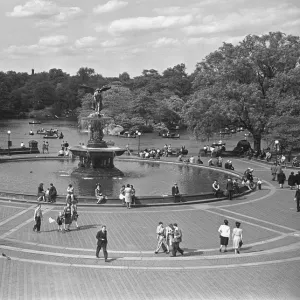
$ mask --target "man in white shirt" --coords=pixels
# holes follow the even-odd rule
[[[228,220],[224,220],[224,224],[220,226],[218,231],[220,235],[220,247],[219,251],[222,252],[223,245],[225,248],[224,252],[227,252],[227,248],[230,235],[230,227],[228,225]]]
[[[21,146],[20,144],[21,148],[25,148],[25,146],[23,142],[21,142]]]
[[[155,251],[155,254],[158,254],[159,251],[161,246],[165,254],[167,252],[167,248],[165,244],[166,244],[165,235],[165,228],[163,226],[163,222],[159,222],[159,226],[158,224],[156,231],[157,237],[158,242],[157,247]]]

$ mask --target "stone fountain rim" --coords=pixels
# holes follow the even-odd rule
[[[25,161],[46,160],[69,160],[69,157],[47,156],[43,156],[39,156],[31,157],[22,156],[14,157],[10,157],[0,158],[0,163],[11,162]],[[176,206],[193,204],[202,203],[207,203],[219,201],[227,200],[227,197],[222,197],[218,198],[210,198],[199,200],[193,200],[185,202],[177,203],[164,203],[166,202],[136,205],[137,206]],[[36,198],[36,194],[22,193],[21,192],[5,191],[0,191],[0,199],[5,200],[19,202],[33,203],[37,203],[37,200],[20,199],[16,199],[11,197],[6,197],[1,194],[20,195]],[[159,160],[142,159],[137,157],[131,158],[127,157],[123,158],[120,157],[115,160],[141,162],[154,163],[161,164],[159,163],[170,164],[183,165],[182,162],[175,162],[171,161]],[[195,164],[188,164],[188,166],[205,169],[212,170],[227,174],[233,177],[239,178],[243,175],[235,171],[229,170],[225,170],[215,167],[211,167]],[[143,200],[144,199],[159,199],[163,200],[169,198],[173,198],[173,196],[169,195],[167,197],[163,196],[139,196],[139,199]],[[102,204],[102,206],[110,207],[120,207],[121,205],[119,199],[111,198],[109,200],[116,202],[118,204]],[[213,193],[199,193],[197,194],[191,194],[183,195],[186,197],[198,197],[208,196]],[[93,196],[93,203],[79,203],[79,206],[101,206],[94,203],[96,201]],[[91,199],[91,197],[82,196],[78,195],[79,200],[82,199]],[[253,191],[251,190],[240,193],[239,196],[251,193]],[[57,203],[46,205],[55,205],[53,206],[65,205],[65,203],[61,203],[55,202]],[[61,197],[65,198],[65,194],[57,198]]]

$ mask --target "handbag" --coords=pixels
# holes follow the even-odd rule
[[[228,196],[229,194],[228,190],[226,189],[224,192],[224,196]]]
[[[239,243],[239,247],[242,247],[243,243],[242,239]]]

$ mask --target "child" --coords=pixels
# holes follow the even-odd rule
[[[63,212],[59,212],[59,214],[57,218],[58,229],[58,233],[60,231],[62,231],[63,218],[62,213]]]
[[[257,185],[258,185],[258,189],[261,190],[261,187],[262,183],[261,179],[258,178]]]

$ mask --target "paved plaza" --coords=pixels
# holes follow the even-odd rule
[[[34,209],[36,205],[4,201],[0,201],[0,249],[6,256],[1,256],[0,299],[186,299],[300,299],[300,213],[296,213],[296,206],[293,200],[295,191],[291,191],[286,187],[280,190],[277,182],[271,181],[270,166],[257,162],[242,160],[233,160],[233,164],[238,172],[242,172],[248,167],[254,168],[254,176],[263,179],[263,189],[231,201],[227,200],[213,203],[130,209],[103,207],[79,207],[79,231],[73,225],[70,232],[65,233],[57,232],[56,223],[49,224],[48,217],[56,218],[62,208],[58,206],[43,206],[44,218],[40,235],[32,231]],[[159,220],[167,224],[177,222],[183,233],[182,247],[186,255],[173,258],[161,252],[155,256],[156,238],[155,230]],[[225,218],[229,220],[229,225],[234,228],[235,221],[240,221],[243,230],[244,244],[240,255],[235,255],[230,246],[228,253],[219,253],[219,235],[217,231]],[[107,225],[109,261],[105,263],[101,253],[101,259],[95,258],[96,240],[95,236],[102,224]],[[287,176],[292,170],[285,170]]]

